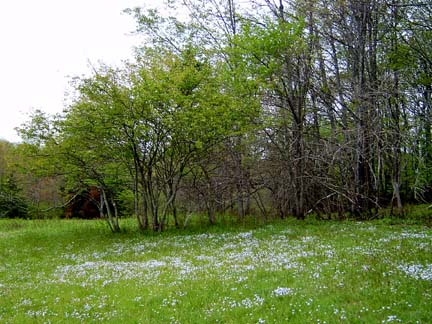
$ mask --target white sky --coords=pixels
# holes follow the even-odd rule
[[[159,0],[0,0],[0,138],[13,142],[20,141],[14,129],[27,120],[29,112],[33,109],[40,109],[50,113],[62,112],[64,105],[64,93],[68,88],[69,76],[81,75],[90,73],[89,61],[96,66],[99,61],[112,65],[119,65],[122,61],[133,57],[132,47],[139,44],[139,39],[130,35],[136,26],[133,17],[122,13],[124,8],[140,6],[149,6]]]

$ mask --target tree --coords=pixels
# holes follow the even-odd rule
[[[27,203],[17,182],[15,173],[12,167],[10,166],[13,155],[14,146],[6,141],[0,141],[0,218],[8,217],[13,218],[21,218],[26,217],[28,212],[27,207],[28,209]]]
[[[336,212],[341,220],[347,215],[361,219],[375,217],[379,208],[390,204],[402,215],[404,201],[428,200],[432,194],[431,97],[431,8],[424,4],[405,1],[361,0],[336,1],[318,0],[273,1],[259,0],[244,2],[229,0],[223,1],[182,0],[167,2],[171,9],[178,6],[188,10],[189,16],[170,17],[153,10],[145,11],[139,8],[127,10],[137,19],[137,31],[146,37],[146,45],[137,48],[135,60],[118,69],[101,66],[88,78],[77,79],[76,88],[78,95],[64,115],[51,119],[39,113],[24,131],[26,150],[50,157],[49,163],[40,161],[36,165],[54,174],[60,170],[67,186],[96,185],[102,192],[101,212],[106,210],[111,228],[117,230],[116,204],[120,196],[133,195],[135,216],[141,229],[163,230],[172,214],[175,226],[179,226],[178,211],[195,209],[206,211],[210,223],[216,223],[216,213],[231,210],[241,220],[255,208],[268,218],[270,207],[281,217],[293,216],[303,220],[311,211],[329,218]]]

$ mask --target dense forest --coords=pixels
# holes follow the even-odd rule
[[[199,213],[211,223],[217,222],[219,215],[228,213],[241,220],[251,215],[265,219],[273,217],[305,219],[310,213],[322,218],[373,218],[384,208],[394,214],[403,215],[406,203],[432,202],[432,5],[427,1],[397,0],[249,0],[179,0],[167,2],[165,11],[132,8],[125,11],[137,21],[136,33],[142,35],[143,43],[137,45],[135,57],[116,68],[100,64],[89,77],[74,78],[71,87],[72,103],[60,114],[52,116],[38,111],[19,129],[23,142],[18,144],[0,142],[0,217],[44,217],[60,213],[74,194],[96,187],[100,196],[95,202],[113,231],[120,230],[118,218],[125,215],[136,217],[138,226],[143,229],[162,230],[169,223],[178,226],[192,213]]]

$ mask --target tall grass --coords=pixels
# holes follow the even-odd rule
[[[159,234],[137,232],[133,220],[123,222],[124,232],[117,235],[110,234],[103,221],[40,221],[0,220],[0,323],[90,323],[94,322],[119,323],[384,323],[392,322],[415,323],[429,323],[432,315],[432,229],[419,225],[392,226],[381,222],[310,222],[284,221],[260,227],[255,226],[229,228],[221,226],[201,231],[197,228],[186,231],[170,231]]]

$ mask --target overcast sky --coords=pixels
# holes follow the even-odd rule
[[[158,0],[0,0],[0,138],[15,142],[19,140],[14,129],[28,119],[29,112],[33,109],[40,109],[50,113],[61,112],[64,106],[64,94],[68,86],[68,76],[90,74],[89,61],[95,64],[99,61],[112,65],[120,65],[121,61],[133,57],[133,45],[139,45],[139,40],[129,34],[134,30],[135,22],[132,17],[122,13],[124,8],[148,5]]]

